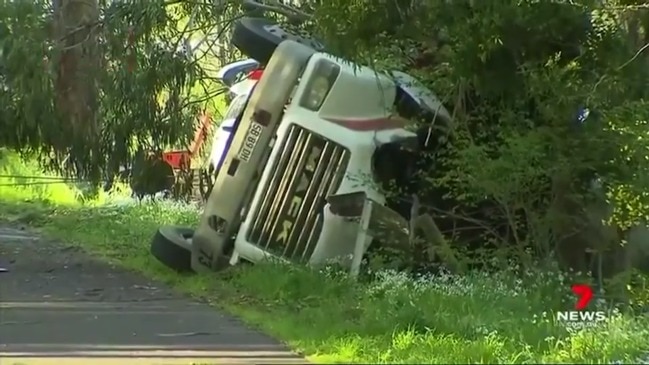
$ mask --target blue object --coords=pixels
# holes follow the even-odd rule
[[[225,85],[229,87],[236,83],[239,75],[243,73],[247,73],[256,69],[259,67],[259,63],[252,59],[245,59],[247,60],[238,61],[227,65],[220,69],[216,77],[221,80]]]
[[[580,125],[584,124],[590,115],[590,109],[586,107],[581,107],[578,111],[576,118],[577,125],[578,124]]]

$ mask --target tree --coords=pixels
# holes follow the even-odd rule
[[[599,270],[585,251],[596,251],[594,258],[603,257],[608,269],[622,264],[615,258],[628,229],[646,220],[649,165],[646,160],[648,58],[645,45],[647,13],[643,5],[620,1],[457,1],[360,1],[351,6],[341,0],[310,2],[315,15],[311,30],[324,38],[331,51],[343,57],[384,70],[399,69],[416,75],[441,96],[454,115],[454,122],[444,139],[449,143],[435,144],[422,168],[418,190],[429,189],[428,202],[439,224],[451,239],[475,246],[512,249],[518,260],[529,258],[528,248],[543,258],[557,251],[565,266],[580,271]],[[579,110],[590,110],[590,116],[584,123],[577,118]]]
[[[0,101],[5,107],[1,112],[0,129],[7,132],[0,135],[0,146],[39,156],[45,165],[60,172],[97,182],[104,176],[115,174],[121,165],[128,163],[139,149],[157,150],[173,145],[187,145],[199,110],[220,90],[215,84],[213,76],[199,64],[201,57],[190,58],[181,48],[189,33],[212,28],[220,19],[202,16],[192,29],[185,28],[189,14],[202,12],[213,5],[164,1],[99,3],[89,0],[60,0],[52,7],[51,1],[0,2],[0,12],[6,17],[0,25],[0,63],[3,88],[0,92]],[[194,91],[198,86],[206,91],[197,97]]]
[[[100,121],[98,117],[99,107],[98,93],[99,89],[98,78],[101,61],[98,42],[99,8],[96,0],[60,0],[54,2],[53,14],[54,18],[54,45],[57,58],[55,62],[56,72],[54,79],[56,97],[55,104],[55,109],[58,115],[61,129],[65,135],[71,136],[71,138],[54,142],[63,143],[54,147],[59,150],[63,150],[67,147],[71,147],[70,153],[74,155],[85,152],[85,146],[98,144],[101,130]],[[65,145],[71,141],[72,145]]]

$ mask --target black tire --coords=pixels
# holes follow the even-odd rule
[[[275,22],[262,18],[257,18],[245,17],[235,22],[232,36],[231,43],[245,55],[263,64],[267,64],[271,57],[276,47],[284,40],[292,40],[313,48],[318,51],[322,51],[324,47],[321,43],[310,37],[303,37],[280,28]]]
[[[192,272],[191,265],[191,244],[187,239],[193,237],[194,230],[190,228],[171,226],[161,226],[152,239],[150,250],[151,254],[159,261],[166,266],[180,273]]]

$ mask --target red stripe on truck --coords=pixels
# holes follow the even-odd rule
[[[402,129],[408,124],[408,120],[398,116],[391,116],[386,118],[360,119],[346,119],[324,118],[328,121],[349,129],[357,131],[371,131],[395,129]]]

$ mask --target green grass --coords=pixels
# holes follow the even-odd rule
[[[223,273],[203,276],[180,276],[167,270],[148,254],[148,244],[157,227],[164,224],[194,225],[198,213],[190,207],[166,203],[119,207],[92,206],[72,203],[68,199],[74,192],[63,192],[44,191],[49,200],[42,202],[28,194],[1,195],[0,218],[20,221],[40,229],[48,236],[79,245],[89,252],[169,284],[185,292],[204,298],[284,341],[292,347],[304,353],[314,362],[403,363],[602,363],[616,360],[629,363],[649,351],[649,319],[619,314],[607,324],[591,330],[570,332],[552,320],[552,309],[569,310],[571,297],[566,279],[555,273],[536,271],[517,277],[511,272],[487,275],[478,273],[460,277],[450,276],[413,280],[396,273],[384,273],[378,281],[356,283],[334,270],[315,271],[300,267],[269,264],[237,267]],[[64,204],[58,204],[57,194],[62,194]]]
[[[26,162],[12,153],[0,148],[0,198],[11,201],[32,200],[67,205],[76,203],[77,199],[76,191],[69,186],[63,181],[55,176],[43,173],[33,161]]]

